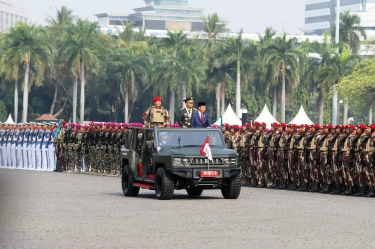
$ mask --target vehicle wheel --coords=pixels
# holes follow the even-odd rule
[[[174,192],[174,184],[173,177],[169,174],[166,172],[164,168],[158,168],[155,178],[155,189],[156,197],[160,200],[167,200],[172,199]]]
[[[202,195],[203,191],[203,189],[197,188],[189,188],[191,189],[186,189],[187,193],[190,197],[198,197]]]
[[[134,180],[133,176],[130,171],[130,169],[128,165],[126,165],[123,170],[122,179],[122,189],[125,196],[130,197],[134,197],[138,195],[140,188],[138,187],[133,186]]]
[[[234,177],[229,180],[229,184],[227,186],[223,186],[223,187],[221,190],[222,194],[225,199],[236,199],[239,197],[241,189],[241,177],[239,173],[238,175]]]

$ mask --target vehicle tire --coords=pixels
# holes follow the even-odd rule
[[[126,165],[123,170],[122,178],[122,186],[123,194],[128,197],[134,197],[138,195],[140,188],[135,186],[133,186],[134,180],[133,176],[128,165]]]
[[[191,189],[186,189],[187,193],[190,197],[198,197],[202,195],[203,191],[203,189],[199,188],[189,188]]]
[[[155,178],[155,189],[156,197],[160,200],[169,200],[173,198],[174,190],[174,184],[173,177],[169,174],[166,172],[164,168],[158,168]]]
[[[222,194],[225,199],[236,199],[239,197],[241,189],[241,177],[239,173],[237,176],[231,178],[227,186],[223,186],[223,187],[221,190]]]

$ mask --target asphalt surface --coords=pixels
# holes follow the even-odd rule
[[[153,191],[142,190],[137,198],[123,197],[119,178],[59,173],[0,169],[0,248],[164,248],[321,248],[375,248],[375,199],[349,197],[243,187],[239,200],[224,200],[220,191],[205,191],[202,197],[193,199],[188,197],[184,191],[176,191],[174,200],[162,201],[155,199]]]

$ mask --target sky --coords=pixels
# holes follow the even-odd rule
[[[237,32],[243,29],[244,33],[263,33],[266,28],[270,26],[274,28],[278,33],[285,31],[290,34],[303,34],[298,28],[304,28],[304,9],[305,1],[301,0],[289,0],[285,1],[275,0],[232,0],[228,1],[222,0],[190,0],[189,2],[191,7],[205,8],[205,14],[211,14],[217,12],[221,16],[229,20],[228,26],[233,32]],[[95,1],[85,0],[1,0],[17,7],[25,9],[29,11],[31,21],[40,24],[45,24],[44,20],[48,14],[55,16],[57,8],[65,5],[72,9],[74,14],[82,18],[86,18],[92,21],[98,20],[94,15],[99,13],[110,12],[132,12],[133,8],[141,7],[145,5],[143,0],[93,0]]]

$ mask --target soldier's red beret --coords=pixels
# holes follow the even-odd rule
[[[375,125],[374,124],[370,124],[368,127],[372,129],[375,129]]]
[[[160,96],[156,96],[154,99],[154,103],[158,101],[162,101],[162,98]]]
[[[315,124],[311,127],[315,127],[316,129],[320,129],[320,125],[319,124]]]
[[[298,128],[302,128],[305,127],[305,124],[300,124],[302,125],[298,125]]]
[[[331,129],[333,129],[333,125],[332,124],[328,124],[327,126],[326,124],[326,128]]]
[[[260,126],[261,124],[258,122],[254,122],[255,127],[256,126]]]
[[[346,126],[348,127],[346,128],[353,129],[353,130],[357,128],[352,124],[350,124]]]
[[[260,124],[264,127],[266,127],[268,125],[264,122],[263,122]]]
[[[249,129],[250,128],[252,127],[251,123],[246,123],[246,125]]]
[[[241,128],[237,125],[233,125],[232,128],[239,130]]]
[[[365,129],[367,128],[366,125],[362,124],[360,124],[359,123],[358,128]]]
[[[305,124],[305,126],[308,130],[311,126],[309,124]]]
[[[341,127],[341,125],[337,125],[336,124],[335,129],[340,129]]]
[[[283,127],[287,127],[287,124],[283,122],[278,125],[280,128],[280,126]]]
[[[232,126],[227,123],[225,123],[224,126],[226,127],[230,127]]]
[[[63,119],[61,123],[64,127],[66,125],[66,121],[64,120]]]
[[[275,122],[274,123],[273,121],[272,126],[277,127],[279,126],[279,123]]]

